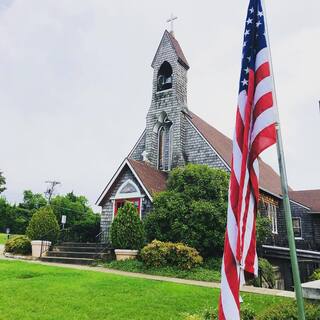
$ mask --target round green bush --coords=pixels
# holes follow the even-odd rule
[[[25,236],[21,235],[22,236],[15,236],[7,240],[5,244],[5,251],[8,252],[16,254],[21,254],[26,255],[31,253],[31,242],[29,238]]]
[[[59,234],[59,225],[57,221],[56,217],[53,211],[50,207],[43,207],[36,211],[33,215],[28,226],[26,231],[26,235],[32,240],[47,240],[52,242],[56,242],[58,238]]]
[[[257,287],[268,286],[266,287],[271,289],[275,287],[275,274],[273,265],[267,260],[263,258],[259,258],[258,261],[258,274],[259,276],[250,281],[250,283]]]
[[[111,241],[114,248],[119,249],[123,249],[140,250],[144,244],[145,240],[145,235],[144,228],[142,222],[139,217],[137,209],[132,203],[126,202],[122,208],[119,208],[117,215],[112,223],[110,232],[111,236]]]
[[[296,301],[287,301],[277,305],[273,305],[268,308],[263,312],[256,316],[255,320],[298,320],[297,309]],[[306,320],[320,320],[320,304],[315,304],[305,303],[305,310]]]
[[[182,243],[163,242],[155,240],[146,246],[141,250],[141,258],[145,265],[152,267],[167,266],[173,266],[183,270],[192,268],[202,264],[203,260],[196,249],[189,247]]]
[[[311,281],[320,280],[320,268],[315,270],[314,271],[310,278]]]

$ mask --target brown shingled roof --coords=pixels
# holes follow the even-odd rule
[[[192,123],[207,141],[217,152],[220,156],[227,164],[231,168],[232,150],[232,140],[223,134],[193,113],[189,111],[190,119]],[[259,158],[260,170],[260,187],[264,190],[269,192],[275,195],[282,195],[280,177],[270,166],[260,159]],[[292,190],[291,188],[288,189]]]
[[[178,61],[188,70],[190,67],[186,58],[179,43],[174,36],[174,35],[166,30],[165,32],[167,32],[178,57]]]
[[[312,212],[315,212],[320,213],[320,189],[316,189],[314,190],[306,190],[294,191],[290,191],[289,194],[290,199],[291,199],[306,206],[310,208]]]
[[[157,192],[164,191],[166,188],[167,173],[157,170],[153,168],[149,165],[144,162],[131,159],[128,159],[129,162],[138,176],[142,182],[143,184],[151,195]]]
[[[190,67],[186,58],[179,43],[176,39],[173,34],[172,34],[166,30],[165,31],[159,45],[155,55],[152,62],[151,66],[154,66],[154,62],[160,47],[162,40],[165,36],[168,36],[172,45],[172,46],[176,53],[178,58],[178,62],[188,70]]]

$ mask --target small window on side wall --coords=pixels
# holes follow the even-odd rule
[[[271,203],[268,203],[267,208],[268,216],[271,221],[272,227],[272,232],[273,234],[277,234],[278,233],[277,224],[277,209],[275,205]]]
[[[296,238],[302,238],[302,233],[301,222],[301,218],[299,217],[296,217],[292,218],[293,229],[295,239]]]

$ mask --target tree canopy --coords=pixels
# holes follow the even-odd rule
[[[4,191],[6,190],[5,184],[6,186],[6,180],[4,176],[3,177],[3,172],[0,171],[0,194]]]
[[[190,164],[173,170],[169,174],[167,191],[158,193],[154,198],[154,206],[152,212],[145,218],[145,224],[147,235],[149,241],[155,239],[163,241],[182,242],[197,249],[204,256],[221,255],[223,249],[225,228],[226,224],[229,175],[223,170],[211,168],[205,165]]]

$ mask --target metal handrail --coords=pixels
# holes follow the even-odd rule
[[[42,255],[42,254],[49,250],[49,245],[47,249],[48,250],[43,251],[43,241],[47,241],[43,239],[44,238],[53,231],[56,229],[52,229],[50,230],[41,237],[42,239],[41,238],[41,243],[40,256],[41,259]],[[59,233],[60,233],[62,229],[60,230],[59,228]]]

